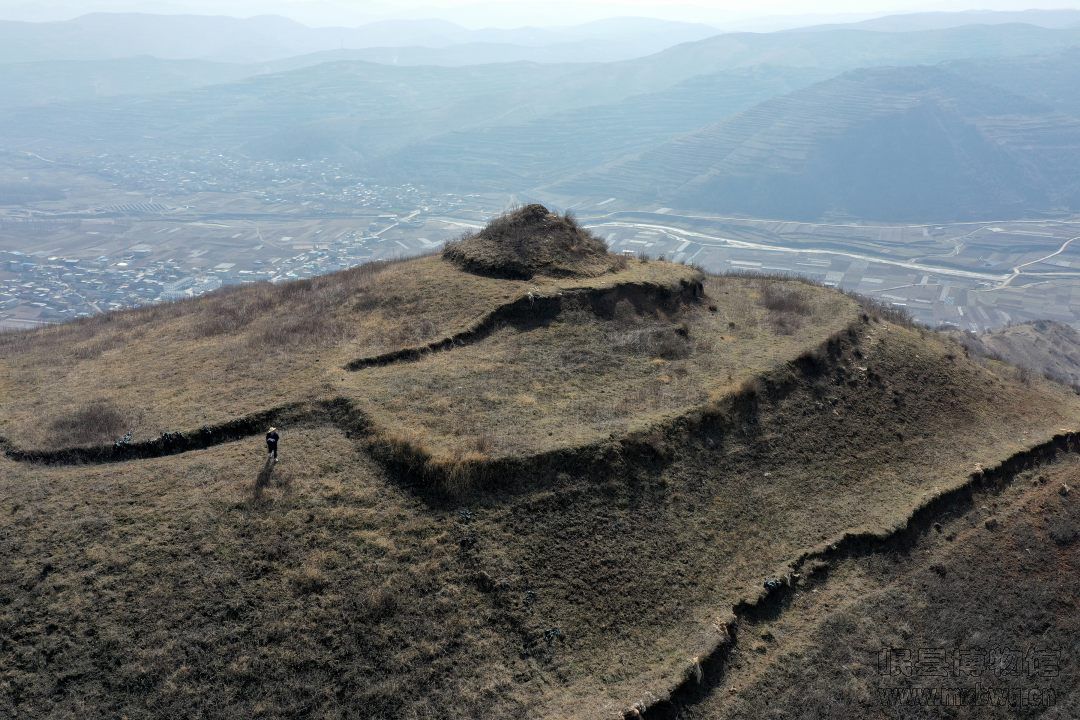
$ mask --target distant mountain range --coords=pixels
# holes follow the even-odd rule
[[[325,60],[357,60],[407,65],[429,64],[454,66],[498,62],[607,62],[646,56],[680,44],[716,37],[747,44],[749,49],[791,55],[801,54],[804,61],[823,47],[811,40],[791,38],[796,34],[842,30],[907,33],[954,29],[961,26],[1019,24],[1048,29],[1080,28],[1080,10],[1034,11],[1016,12],[927,13],[891,16],[844,25],[822,25],[776,33],[765,33],[752,40],[749,33],[726,33],[710,25],[641,18],[616,18],[573,26],[470,29],[444,20],[402,20],[375,22],[357,27],[310,27],[280,16],[266,15],[248,18],[202,15],[160,15],[137,13],[95,13],[60,22],[0,21],[0,63],[70,60],[95,61],[149,56],[161,59],[179,59],[234,63],[264,63],[317,53],[335,53]],[[773,64],[788,64],[784,58],[766,58]],[[743,61],[761,60],[750,54]]]
[[[217,84],[235,82],[258,73],[258,69],[249,65],[193,60],[166,60],[150,57],[107,60],[61,60],[0,64],[0,85],[6,107],[13,108],[60,103],[81,103],[119,95],[149,95],[181,91]]]
[[[112,127],[127,141],[133,123],[153,136],[159,131],[182,143],[190,132],[208,143],[231,142],[230,136],[255,141],[266,133],[302,136],[313,121],[319,134],[344,125],[362,132],[370,126],[387,126],[411,136],[409,125],[429,125],[443,133],[470,127],[514,126],[577,107],[599,106],[626,98],[674,89],[687,80],[740,69],[788,67],[805,77],[805,70],[815,70],[819,78],[860,67],[925,64],[957,59],[997,58],[1047,52],[1080,44],[1080,30],[1056,30],[1018,25],[964,27],[921,33],[885,33],[844,29],[820,32],[723,35],[677,46],[651,56],[610,64],[499,64],[463,67],[398,67],[346,59],[353,53],[312,54],[269,63],[240,66],[138,59],[108,62],[28,63],[7,71],[16,96],[47,98],[115,94],[101,91],[106,74],[132,97],[61,104],[31,112],[20,108],[0,116],[0,124],[14,135],[50,133],[73,140],[108,137]],[[721,108],[700,120],[713,123],[737,108]],[[686,132],[684,119],[675,117],[671,132]],[[377,148],[377,138],[362,136],[357,142]],[[749,90],[760,100],[770,96],[770,91]],[[148,95],[146,86],[152,86],[160,94]]]
[[[1080,26],[1080,10],[1068,9],[1057,9],[1051,10],[1032,9],[1019,11],[989,11],[977,10],[958,12],[933,12],[892,15],[849,24],[846,27],[889,32],[922,31],[972,25],[990,25],[1019,23],[1051,28],[1068,28]],[[820,25],[819,29],[827,29],[837,27],[836,25]]]
[[[263,16],[244,19],[214,16],[101,13],[86,15],[70,21],[41,23],[0,22],[0,63],[63,60],[100,60],[147,56],[165,59],[193,59],[223,62],[268,62],[310,53],[385,48],[401,48],[356,58],[406,64],[465,64],[527,60],[539,62],[562,61],[602,62],[647,55],[679,43],[699,40],[719,33],[718,29],[704,25],[632,18],[619,18],[567,27],[471,30],[445,21],[385,21],[354,28],[312,28],[278,16]]]
[[[1080,178],[1074,170],[1080,160],[1080,120],[1036,98],[1018,95],[959,74],[963,67],[923,66],[902,68],[861,69],[766,102],[719,123],[672,140],[624,161],[610,163],[553,186],[561,195],[615,196],[639,202],[669,204],[703,210],[768,217],[808,219],[827,217],[902,220],[1014,217],[1025,212],[1080,208]],[[1073,54],[1055,64],[1057,78],[1080,71]]]
[[[829,72],[817,69],[757,66],[692,77],[673,86],[650,93],[634,95],[605,104],[585,106],[543,116],[526,123],[462,128],[409,146],[382,159],[378,174],[404,183],[410,177],[424,176],[430,182],[454,191],[498,191],[505,188],[531,188],[590,167],[654,147],[677,135],[689,132],[830,76]],[[596,186],[588,193],[604,191]]]
[[[334,159],[362,178],[461,192],[538,193],[555,198],[614,197],[639,207],[666,206],[722,213],[796,219],[839,218],[934,221],[1080,211],[1080,29],[999,22],[926,30],[841,27],[762,34],[734,32],[676,45],[649,56],[608,63],[470,63],[468,57],[484,48],[504,47],[525,54],[547,50],[525,45],[462,45],[313,52],[256,64],[137,57],[0,64],[0,90],[7,101],[0,111],[0,137],[13,146],[151,154],[165,152],[233,153],[246,159]],[[563,34],[630,37],[647,26],[626,20],[558,30]],[[265,17],[241,22],[266,29],[266,37],[297,24]],[[450,36],[455,28],[431,24],[423,30]],[[1065,24],[1066,12],[1039,17]],[[537,39],[532,30],[520,30],[517,40]],[[207,35],[203,49],[225,39]],[[405,23],[403,32],[420,32],[421,25]],[[931,22],[897,19],[896,26]],[[103,16],[75,23],[84,29]],[[669,24],[671,32],[698,31]]]

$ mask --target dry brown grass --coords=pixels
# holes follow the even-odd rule
[[[483,595],[462,577],[456,529],[443,513],[433,513],[383,477],[332,427],[293,428],[282,437],[285,456],[254,500],[251,488],[265,460],[260,438],[171,458],[118,465],[58,468],[17,465],[0,457],[0,592],[6,600],[0,606],[0,718],[256,716],[282,718],[334,715],[412,719],[454,709],[467,716],[508,717],[517,707],[504,661],[522,672],[525,663],[502,655],[504,640]],[[407,698],[410,684],[426,690]]]
[[[761,283],[761,289],[762,303],[770,312],[805,316],[811,314],[812,308],[808,300],[806,288],[795,283],[770,280]]]
[[[0,716],[9,717],[261,715],[267,718],[363,715],[399,720],[432,716],[605,719],[677,681],[719,637],[718,618],[802,552],[852,528],[892,528],[926,498],[964,481],[977,464],[988,465],[1076,421],[1077,398],[1037,380],[1029,388],[963,357],[944,338],[883,323],[861,323],[858,344],[829,359],[827,371],[799,377],[782,393],[770,395],[771,382],[757,382],[755,411],[682,434],[658,420],[645,438],[658,459],[641,463],[625,458],[568,469],[532,489],[471,494],[456,502],[410,491],[417,479],[392,463],[390,473],[332,427],[289,428],[282,438],[282,457],[256,501],[251,490],[265,459],[261,437],[169,458],[97,466],[54,468],[0,461],[0,689]],[[720,400],[728,393],[724,366],[776,368],[825,330],[816,311],[795,336],[776,336],[758,295],[738,285],[749,280],[713,280],[699,318],[619,313],[609,321],[579,310],[545,328],[497,334],[489,341],[393,369],[402,372],[431,361],[446,385],[428,396],[433,406],[445,398],[465,441],[449,469],[463,479],[507,442],[502,433],[535,428],[553,445],[596,435],[596,425],[577,421],[577,410],[596,408],[599,425],[607,420],[599,388],[628,403],[621,413],[683,408],[687,390],[715,380]],[[679,329],[685,321],[691,352],[684,361],[641,356],[633,343],[613,351],[610,339],[654,324]],[[396,428],[405,460],[442,425]],[[479,374],[468,392],[454,393],[467,374],[441,368],[457,362]],[[618,385],[623,372],[657,379],[655,385]],[[838,295],[809,289],[812,308]],[[503,393],[498,383],[509,376],[518,389]],[[731,388],[752,382],[733,371]],[[521,377],[507,375],[514,357]]]
[[[719,618],[803,552],[855,528],[876,532],[895,526],[926,499],[964,482],[979,465],[989,466],[1076,423],[1080,398],[1036,378],[1025,385],[1007,368],[973,362],[945,337],[866,317],[855,301],[827,289],[776,278],[709,278],[703,302],[681,307],[628,300],[612,308],[570,307],[549,322],[505,326],[475,343],[410,362],[346,373],[346,361],[468,328],[494,307],[519,299],[629,283],[677,283],[697,277],[692,269],[659,262],[629,263],[621,272],[573,280],[508,281],[464,273],[437,256],[289,286],[241,288],[208,298],[0,340],[0,429],[24,446],[71,443],[63,433],[96,424],[117,434],[118,418],[139,417],[140,434],[193,427],[300,398],[346,395],[375,421],[371,433],[348,439],[335,426],[287,427],[278,466],[266,463],[261,437],[166,458],[76,468],[0,463],[0,717],[348,717],[609,718],[677,682],[720,638]],[[471,484],[508,456],[530,456],[509,476]],[[431,491],[428,472],[437,472],[449,495]],[[798,324],[778,329],[774,315],[797,316]],[[822,342],[848,328],[832,350],[819,353]]]
[[[1054,701],[1049,709],[1033,703],[1024,709],[1004,703],[968,704],[970,717],[993,720],[1020,717],[1065,717],[1080,699],[1080,662],[1066,649],[1051,676],[1010,672],[998,674],[995,668],[937,678],[918,673],[883,674],[876,660],[878,652],[911,650],[916,658],[921,648],[946,648],[949,657],[961,650],[974,658],[982,651],[1017,651],[1030,660],[1033,652],[1074,647],[1080,640],[1080,630],[1070,604],[1080,591],[1080,554],[1075,551],[1080,528],[1080,505],[1057,493],[1061,483],[1080,481],[1080,464],[1074,456],[1023,474],[1000,494],[984,493],[972,506],[942,518],[936,529],[920,537],[912,551],[846,559],[827,568],[829,574],[812,588],[807,584],[779,618],[743,628],[740,637],[746,650],[732,655],[723,684],[690,711],[694,717],[719,717],[748,720],[765,716],[824,717],[846,720],[895,716],[936,718],[956,715],[957,705],[891,706],[877,688],[987,688],[997,692],[1013,688],[1051,689]],[[991,517],[996,521],[993,531],[986,526]]]
[[[659,692],[650,675],[663,665],[634,651],[605,657],[600,648],[634,646],[632,622],[651,626],[650,652],[672,659],[660,672],[681,681],[693,657],[711,648],[721,635],[716,625],[740,593],[755,597],[766,577],[782,574],[791,557],[842,535],[845,530],[880,531],[903,523],[914,506],[965,481],[980,466],[989,466],[1076,423],[1076,402],[1048,384],[1025,389],[1006,372],[996,377],[977,364],[951,356],[956,347],[934,336],[887,324],[870,323],[857,347],[837,359],[835,372],[807,378],[777,400],[759,383],[757,411],[733,430],[711,428],[689,444],[659,433],[652,441],[671,457],[662,486],[638,486],[648,474],[637,468],[617,484],[601,485],[591,506],[582,494],[574,496],[574,518],[538,518],[523,511],[537,549],[526,554],[541,571],[529,578],[538,587],[560,587],[557,597],[532,607],[577,640],[575,657],[556,661],[555,669],[580,677],[581,689],[544,708],[553,717],[575,716],[574,698],[600,696],[641,701]],[[590,577],[589,587],[633,587],[633,593],[591,592],[588,611],[574,605],[575,584],[565,576]],[[680,553],[678,562],[656,546],[658,534],[684,544],[694,559]],[[651,569],[669,562],[687,563],[663,577]],[[563,507],[539,492],[533,507]],[[614,488],[637,487],[637,505]],[[578,654],[586,645],[596,652],[587,659]],[[630,518],[612,508],[631,509]]]
[[[760,283],[761,303],[769,311],[768,320],[780,335],[793,335],[813,311],[808,299],[808,286],[801,283],[768,279],[763,279]]]
[[[509,326],[475,345],[433,354],[417,362],[364,370],[345,378],[345,393],[368,411],[382,431],[400,433],[405,429],[424,454],[439,462],[456,463],[463,453],[475,451],[475,437],[485,437],[481,454],[496,457],[540,453],[556,448],[585,444],[638,428],[701,406],[732,391],[740,383],[768,369],[793,360],[804,350],[819,344],[857,319],[858,305],[825,288],[794,284],[803,313],[799,327],[780,334],[768,319],[775,312],[754,299],[762,286],[753,278],[710,278],[706,284],[707,300],[672,313],[657,309],[640,315],[629,301],[620,301],[610,319],[583,307],[567,308],[552,324],[522,333]],[[787,293],[778,281],[771,281],[772,292]]]
[[[539,279],[529,282],[493,279],[463,272],[438,257],[431,256],[403,262],[370,264],[329,276],[276,286],[264,284],[234,288],[191,301],[161,305],[30,332],[0,334],[0,433],[22,447],[63,447],[68,439],[51,431],[53,423],[65,419],[92,399],[105,398],[132,421],[136,440],[152,438],[165,431],[187,431],[286,403],[333,396],[349,374],[340,369],[352,360],[427,342],[460,332],[496,308],[530,293],[552,294],[578,287],[604,287],[623,282],[671,282],[694,275],[685,267],[654,263],[629,266],[625,271],[587,279]]]

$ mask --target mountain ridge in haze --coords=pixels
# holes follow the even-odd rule
[[[845,24],[819,24],[818,29],[830,29],[842,26],[853,28],[894,32],[919,31],[957,27],[966,25],[1027,24],[1048,28],[1063,29],[1075,27],[1080,23],[1080,9],[1031,9],[1015,11],[995,10],[976,10],[953,12],[949,11],[896,14]]]
[[[1021,213],[1079,206],[1078,183],[1066,168],[1080,159],[1080,121],[1040,102],[972,81],[939,65],[855,70],[757,106],[719,124],[682,136],[620,163],[610,164],[552,187],[558,193],[602,192],[640,203],[677,204],[699,210],[788,219],[857,218],[876,220],[955,220],[1015,216]]]
[[[146,55],[167,59],[195,59],[228,62],[268,62],[306,54],[336,50],[398,47],[449,48],[458,45],[492,45],[516,47],[517,53],[492,54],[482,61],[529,59],[544,61],[543,47],[548,49],[548,61],[558,59],[561,46],[573,49],[573,58],[591,61],[617,60],[649,54],[670,46],[714,35],[719,31],[707,25],[626,18],[618,18],[565,27],[472,30],[443,20],[386,20],[358,27],[310,27],[275,14],[244,18],[196,15],[160,15],[133,13],[94,13],[66,21],[43,23],[0,21],[0,62],[24,62],[46,60],[101,60]],[[527,47],[534,51],[525,59]]]

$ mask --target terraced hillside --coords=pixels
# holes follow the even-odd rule
[[[462,188],[462,176],[475,178],[465,192],[495,188],[522,193],[700,129],[785,91],[856,68],[1023,56],[1064,50],[1080,44],[1080,30],[1014,25],[960,27],[920,32],[879,32],[846,28],[802,32],[725,34],[675,46],[649,57],[606,63],[479,63],[464,67],[433,67],[447,59],[441,50],[419,66],[405,66],[422,48],[393,48],[375,55],[401,55],[402,65],[364,62],[348,51],[309,55],[267,64],[220,66],[212,86],[213,69],[170,62],[134,79],[122,60],[111,66],[117,88],[96,81],[105,67],[96,51],[84,55],[98,60],[76,67],[29,63],[7,79],[8,102],[0,110],[0,132],[20,148],[55,149],[81,157],[86,146],[147,158],[174,151],[224,154],[238,161],[333,160],[382,183],[405,182],[442,188]],[[10,42],[0,46],[13,60],[41,58],[41,52],[79,62],[70,52],[77,37],[50,36],[49,28],[0,27]],[[188,27],[190,32],[211,43],[226,36],[231,50],[255,37],[244,31]],[[118,32],[113,19],[103,16],[95,23],[106,39]],[[127,37],[103,42],[107,54],[128,44]],[[146,31],[159,37],[165,30],[147,16],[156,29]],[[33,41],[29,29],[45,33]],[[189,58],[190,42],[180,55]]]
[[[1021,96],[957,73],[966,66],[956,65],[957,72],[930,66],[857,70],[761,104],[738,115],[617,162],[610,162],[550,187],[557,193],[568,195],[598,193],[652,203],[755,216],[803,219],[838,217],[889,220],[950,220],[1009,217],[1037,208],[1044,211],[1075,207],[1079,190],[1070,171],[1080,151],[1080,120],[1032,97]]]
[[[96,147],[119,147],[138,152],[159,152],[165,147],[231,152],[240,149],[252,157],[283,159],[330,157],[343,161],[362,162],[417,141],[456,129],[490,124],[498,118],[521,122],[559,110],[618,100],[631,94],[629,83],[603,84],[605,66],[501,64],[456,68],[434,67],[400,67],[342,60],[241,79],[235,82],[150,96],[129,96],[37,107],[10,107],[0,114],[0,125],[10,137],[46,139],[72,147],[95,142]]]
[[[149,440],[165,432],[192,431],[258,412],[327,398],[353,382],[347,367],[405,349],[458,342],[493,331],[496,319],[511,319],[515,308],[541,301],[554,302],[634,284],[644,297],[676,296],[701,283],[699,272],[665,263],[630,263],[616,257],[610,272],[589,276],[535,276],[529,279],[504,279],[464,272],[438,256],[405,262],[367,265],[334,276],[285,285],[240,287],[216,298],[103,316],[73,325],[50,328],[35,336],[4,335],[3,387],[5,411],[0,433],[18,446],[55,449],[77,444],[110,442],[131,429],[135,440]],[[71,435],[62,429],[67,420],[80,429]]]
[[[516,228],[509,267],[533,269],[529,280],[508,280],[464,269],[459,258],[486,251],[492,234],[467,238],[446,255],[351,271],[309,282],[236,291],[2,339],[0,506],[0,717],[176,717],[537,718],[726,717],[737,710],[754,716],[798,665],[785,660],[819,636],[787,630],[789,617],[810,633],[826,633],[849,612],[874,619],[882,606],[864,589],[879,578],[905,592],[903,616],[932,630],[937,617],[902,573],[921,573],[925,555],[904,550],[925,540],[934,522],[984,523],[978,504],[1000,503],[1000,527],[1012,528],[1008,507],[1043,502],[1067,547],[1075,494],[1056,490],[1075,464],[1080,401],[1070,390],[967,353],[947,337],[907,326],[832,290],[780,278],[705,276],[693,268],[657,261],[597,256],[572,220],[528,208],[494,226]],[[980,535],[957,532],[946,572],[970,571]],[[1003,575],[1006,591],[1060,619],[1048,598]],[[281,461],[266,460],[261,436],[270,422],[282,429]],[[755,650],[765,620],[782,656]],[[1005,633],[1024,627],[1006,613],[991,619]],[[1048,479],[1032,484],[1021,473],[1037,464]],[[557,278],[537,259],[562,257]],[[836,687],[859,679],[834,666]],[[805,605],[810,583],[827,602]],[[1058,683],[1064,696],[1074,691],[1074,674]],[[889,717],[867,705],[857,717]]]
[[[782,95],[829,77],[829,71],[808,68],[763,66],[737,69],[708,75],[697,75],[661,91],[632,96],[613,103],[569,110],[526,122],[466,129],[445,133],[395,152],[379,162],[379,172],[402,181],[421,176],[434,186],[460,192],[534,187],[551,183],[589,168],[642,150],[714,123],[771,98]]]
[[[1080,48],[1072,47],[1053,54],[1001,59],[984,59],[977,61],[958,61],[947,66],[955,72],[978,82],[1004,88],[1011,93],[1030,98],[1067,114],[1080,114],[1080,99],[1073,90],[1077,74],[1080,70]]]
[[[894,539],[891,545],[905,552],[839,554],[815,566],[816,573],[782,601],[784,611],[773,618],[761,617],[745,629],[750,650],[731,663],[723,683],[735,691],[710,693],[687,704],[694,717],[732,718],[797,717],[865,718],[867,706],[881,708],[881,717],[925,718],[954,717],[957,710],[978,718],[1069,717],[1080,698],[1075,682],[1078,669],[1075,649],[1080,638],[1076,608],[1080,528],[1080,509],[1071,491],[1080,481],[1075,445],[1070,456],[1048,467],[1024,469],[1006,485],[990,485],[957,504],[931,525],[927,517],[918,534]],[[903,672],[903,662],[933,662],[939,658],[946,669],[966,663],[965,673]]]

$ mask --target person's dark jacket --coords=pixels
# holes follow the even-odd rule
[[[276,448],[279,439],[279,435],[276,431],[274,432],[268,432],[266,435],[266,441],[268,448],[272,449]]]

